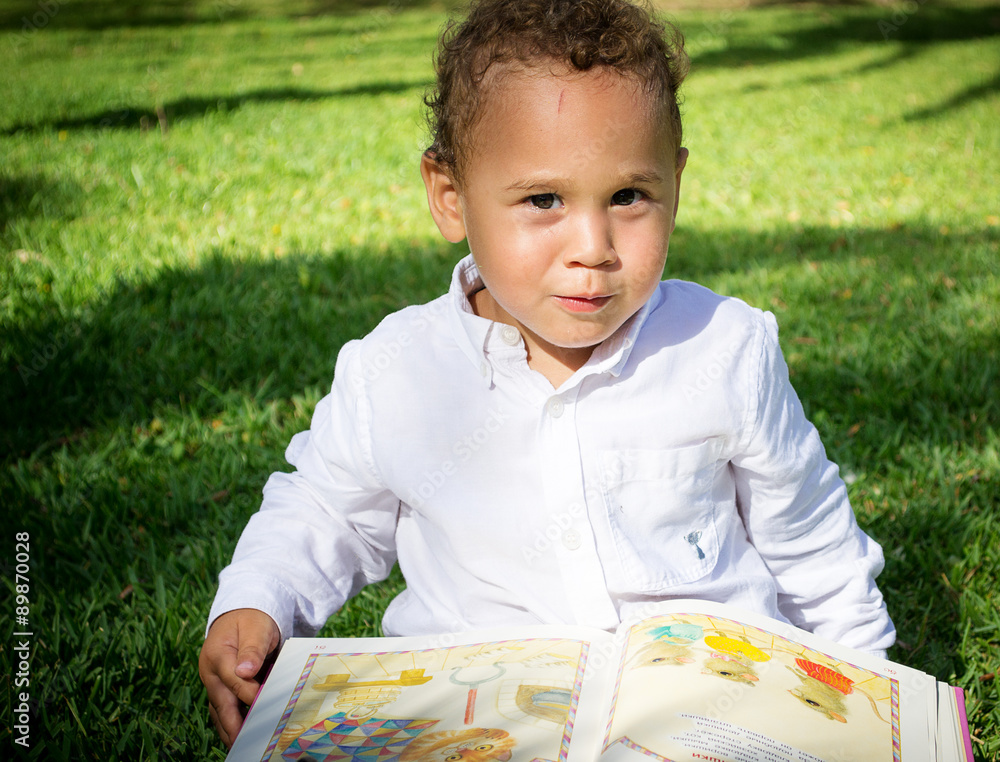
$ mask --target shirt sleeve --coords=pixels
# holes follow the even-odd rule
[[[365,585],[386,578],[395,560],[395,531],[399,508],[399,499],[382,485],[373,459],[370,438],[370,412],[360,358],[361,342],[346,343],[338,358],[332,390],[316,407],[309,430],[295,435],[286,451],[286,460],[297,469],[293,473],[273,473],[264,487],[261,509],[251,518],[239,539],[232,562],[220,575],[219,590],[210,613],[209,624],[222,613],[239,608],[254,608],[269,614],[279,626],[282,638],[315,633],[339,607]]]
[[[748,402],[748,418],[739,457],[733,459],[738,505],[748,536],[766,563],[776,582],[779,611],[797,626],[850,647],[885,656],[885,651],[895,640],[895,631],[875,579],[885,564],[880,546],[859,528],[837,466],[828,460],[816,429],[806,418],[801,404],[790,382],[787,368],[779,346],[777,324],[772,314],[764,312],[757,332],[759,352],[756,377]]]

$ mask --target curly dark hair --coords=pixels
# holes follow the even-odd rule
[[[437,86],[425,99],[433,142],[426,152],[458,180],[469,152],[470,134],[479,119],[489,83],[483,84],[489,70],[496,64],[528,67],[549,64],[580,71],[603,67],[639,81],[671,126],[672,137],[679,149],[682,131],[677,92],[690,66],[680,31],[670,24],[656,19],[649,7],[622,0],[473,0],[464,21],[452,20],[443,31],[436,60]]]

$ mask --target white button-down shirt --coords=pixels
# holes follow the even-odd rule
[[[688,282],[666,281],[639,312],[593,352],[588,362],[558,389],[529,367],[518,330],[473,315],[467,296],[482,284],[469,257],[458,264],[447,296],[388,316],[367,338],[346,344],[339,355],[332,392],[317,405],[310,430],[294,436],[285,456],[297,470],[270,476],[261,509],[247,524],[230,566],[223,571],[211,618],[234,608],[254,607],[274,617],[284,635],[312,632],[364,585],[384,578],[397,557],[408,586],[389,606],[382,624],[387,635],[421,634],[518,624],[575,622],[608,630],[652,601],[684,596],[732,603],[803,627],[853,647],[879,652],[892,643],[894,631],[874,579],[883,566],[881,549],[857,525],[843,484],[790,385],[772,316]]]

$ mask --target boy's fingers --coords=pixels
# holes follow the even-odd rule
[[[240,702],[245,705],[252,704],[261,685],[257,681],[250,679],[240,679],[238,675],[234,678],[228,686],[229,691],[238,698]]]
[[[220,738],[228,749],[232,745],[230,736],[220,719],[220,716],[214,705],[210,703],[209,706],[209,712],[210,718]]]
[[[262,615],[258,617],[251,617],[240,622],[238,643],[239,647],[235,657],[235,664],[229,689],[246,705],[253,703],[261,684],[256,679],[268,657],[278,645],[279,635],[276,625],[268,615]]]
[[[260,685],[253,681],[242,681],[230,671],[228,675],[220,674],[213,675],[206,683],[209,701],[210,716],[223,742],[230,747],[235,740],[243,721],[243,707],[253,702]]]
[[[267,615],[257,611],[244,610],[231,612],[218,618],[209,631],[199,659],[199,671],[208,693],[210,717],[224,744],[231,747],[242,724],[244,705],[251,705],[261,685],[256,679],[263,666],[279,644],[280,634],[274,621]]]
[[[225,683],[220,674],[207,674],[204,679],[208,695],[210,717],[220,736],[227,747],[231,745],[239,728],[239,701],[236,695]],[[233,721],[235,711],[236,722]]]
[[[241,623],[239,635],[239,648],[236,658],[235,672],[241,679],[253,679],[260,670],[265,660],[277,645],[278,635],[276,625],[270,617],[264,615]]]
[[[227,747],[231,747],[242,724],[242,717],[238,704],[229,693],[229,701],[224,701],[218,706],[210,702],[209,707],[210,716],[221,739]]]
[[[263,663],[263,656],[256,647],[246,647],[240,649],[239,653],[237,654],[235,672],[238,677],[245,679],[252,679],[257,673]]]

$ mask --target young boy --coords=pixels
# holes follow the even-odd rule
[[[854,646],[883,654],[895,634],[874,579],[882,567],[881,550],[857,526],[842,482],[789,384],[772,316],[687,282],[661,281],[685,163],[676,93],[687,64],[679,39],[625,0],[481,0],[462,24],[446,32],[438,61],[438,89],[430,101],[435,140],[420,162],[431,214],[447,241],[467,240],[472,254],[457,265],[448,295],[389,316],[368,336],[341,349],[331,393],[318,404],[310,430],[294,436],[286,455],[296,472],[273,474],[221,580],[199,666],[215,724],[228,744],[241,725],[240,707],[254,698],[261,662],[291,633],[313,633],[361,586],[384,578],[397,559],[409,586],[389,606],[382,625],[387,635],[422,634],[515,624],[573,622],[609,629],[650,602],[679,596],[731,602]]]

